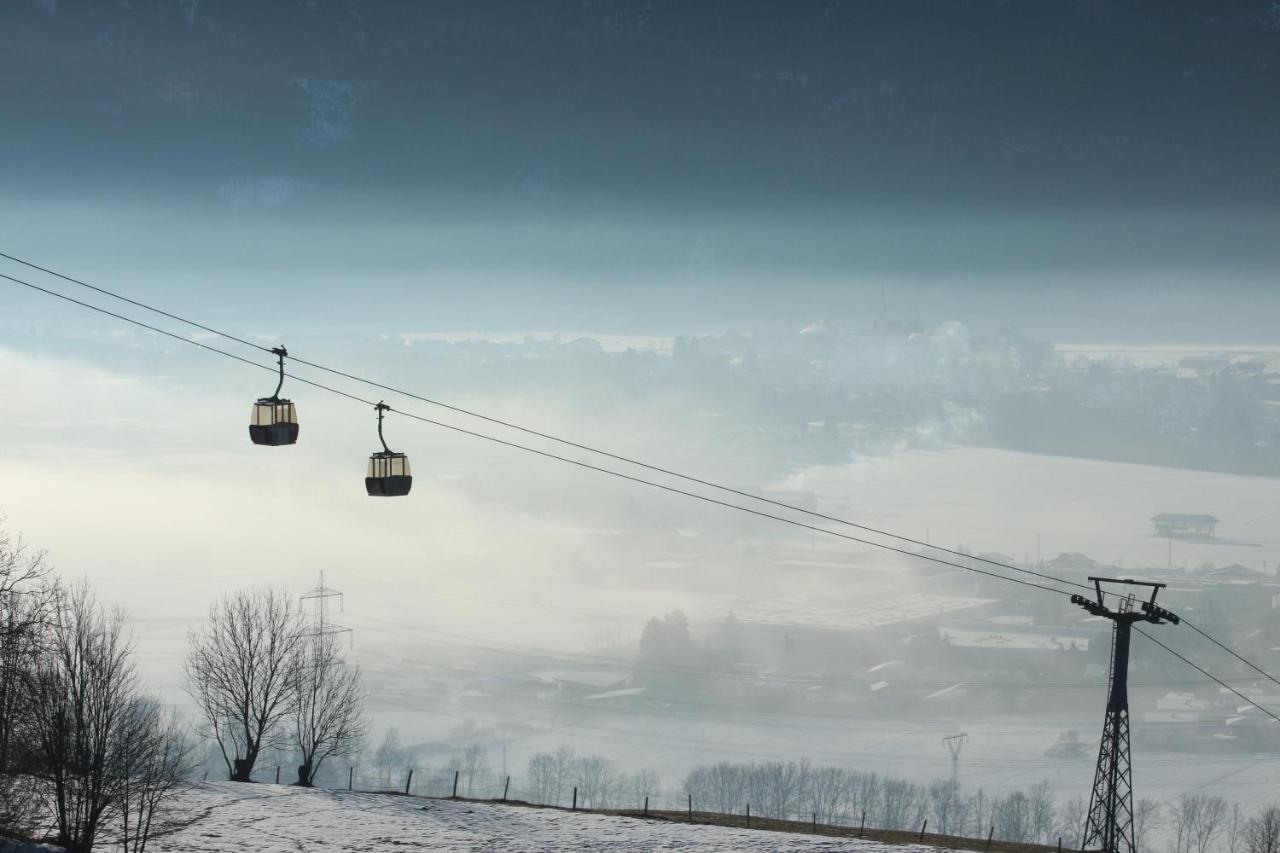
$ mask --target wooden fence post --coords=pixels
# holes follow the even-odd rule
[[[688,794],[688,813],[690,822],[694,821],[693,820],[692,799],[691,793]]]
[[[1057,847],[1058,853],[1062,853],[1062,840],[1060,835],[1057,840]]]
[[[923,823],[920,833],[919,837],[919,841],[923,842],[928,822],[927,817]]]
[[[455,777],[453,783],[453,787],[452,798],[457,800],[457,791],[460,773],[460,770],[455,770]]]
[[[644,802],[644,808],[643,812],[646,817],[648,815],[649,807],[649,797],[645,795]]]
[[[408,795],[409,793],[414,771],[413,768],[410,768],[408,774],[405,785],[404,794]]]
[[[509,791],[510,777],[509,774],[506,778],[502,799],[505,803]]]
[[[353,790],[353,779],[354,767],[350,765],[349,770],[349,777],[348,790],[351,791]]]
[[[576,811],[577,801],[577,786],[574,786],[573,790],[572,799],[572,804],[571,809]]]
[[[275,784],[279,785],[281,768],[279,764],[276,769],[275,780]]]
[[[859,838],[863,837],[865,826],[866,813],[864,809],[862,812],[859,833]]]
[[[746,805],[746,825],[749,829],[751,821],[750,805],[749,802]]]
[[[994,825],[991,825],[987,841],[984,850],[989,850],[990,846],[994,833]]]

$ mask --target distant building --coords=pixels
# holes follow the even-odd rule
[[[1211,515],[1196,514],[1163,513],[1152,517],[1156,535],[1163,537],[1214,537],[1216,533],[1216,525],[1219,520]]]

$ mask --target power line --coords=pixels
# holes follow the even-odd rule
[[[1089,590],[1087,585],[984,557],[972,555],[917,539],[760,495],[616,453],[418,394],[365,377],[295,356],[289,358],[300,364],[457,413],[590,453],[720,491],[910,544],[989,565],[997,568]],[[226,332],[207,326],[106,289],[0,251],[1,257],[72,283],[267,353],[270,349]]]

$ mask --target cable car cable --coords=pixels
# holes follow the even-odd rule
[[[508,447],[658,489],[801,528],[939,564],[1067,596],[1065,591],[1034,582],[1008,576],[858,537],[700,494],[570,458],[409,412],[386,406],[386,410],[432,425]],[[9,281],[200,348],[273,373],[275,369],[220,349],[25,281],[0,272],[0,277]],[[286,377],[372,407],[380,405],[353,394],[286,372]],[[1069,582],[1053,579],[1061,583]]]
[[[197,322],[152,306],[106,289],[6,253],[0,251],[0,257],[42,272],[83,287],[192,326],[215,335],[234,341],[270,354],[273,349],[252,342],[223,331],[203,325]]]
[[[842,518],[751,493],[747,491],[615,453],[411,392],[364,377],[295,356],[291,359],[300,364],[467,416],[580,450],[759,502],[871,533],[1010,571],[1092,591],[1091,586],[984,557],[967,554],[960,551]],[[196,322],[6,253],[0,252],[1,257],[95,291],[267,353],[275,351],[236,336]]]
[[[1181,618],[1181,623],[1185,625],[1237,659],[1272,682],[1280,685],[1280,680],[1273,676],[1251,661],[1212,636],[1185,618]]]
[[[1134,630],[1171,654],[1254,707],[1271,717],[1275,722],[1280,722],[1280,716],[1265,707],[1233,687],[1225,681],[1213,675],[1186,657],[1151,635],[1138,626],[1134,626]]]
[[[102,314],[118,319],[145,329],[223,356],[253,367],[276,374],[277,369],[192,339],[77,299],[13,277],[0,272],[0,278],[58,298]],[[341,390],[285,372],[285,376],[308,385],[330,392],[373,407],[373,402]]]
[[[699,494],[534,448],[412,413],[388,407],[388,410],[425,423],[495,443],[619,478],[742,512],[907,556],[1039,589],[1061,595],[1067,595],[1064,591],[1041,584],[988,571],[850,535]],[[8,275],[0,272],[0,277],[9,281],[174,339],[264,370],[275,373],[275,369],[197,341]],[[1147,638],[1222,686],[1279,721],[1280,718],[1172,649],[1139,629]],[[356,395],[292,374],[284,374],[303,383],[369,406],[379,405]],[[1246,663],[1274,682],[1275,678],[1199,628],[1192,626],[1195,631]],[[1082,586],[1078,583],[1046,575],[1038,575],[1045,579],[1072,586]],[[268,352],[272,350],[247,344]],[[0,254],[4,257],[12,259],[10,255]],[[906,539],[885,534],[893,538]]]
[[[1066,591],[1031,581],[1010,577],[996,573],[862,538],[711,497],[556,454],[432,419],[421,415],[389,407],[389,410],[410,418],[484,440],[615,477],[745,513],[900,554],[1036,588],[1060,595],[1069,595]],[[1069,583],[1055,578],[1059,583]]]

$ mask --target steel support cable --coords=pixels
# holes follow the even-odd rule
[[[382,383],[375,380],[295,356],[289,358],[296,363],[454,412],[569,447],[737,496],[917,546],[1014,572],[1082,589],[1093,590],[1088,585],[949,548],[802,507],[646,462],[525,426]],[[56,277],[236,342],[270,353],[270,349],[242,338],[196,322],[12,255],[0,251],[0,257]]]
[[[1059,595],[1068,595],[1064,591],[1038,583],[1008,576],[858,537],[693,492],[538,449],[410,412],[388,407],[388,410],[414,420],[493,443],[625,480],[745,513],[907,556],[1039,589]],[[0,272],[0,278],[200,348],[273,373],[276,369],[109,310],[5,274]],[[372,407],[374,402],[318,382],[286,372],[290,379]]]
[[[277,367],[267,366],[227,351],[166,330],[92,304],[2,273],[0,278],[88,309],[123,321],[170,338],[266,371],[275,374],[279,371]],[[285,375],[299,382],[372,406],[373,402],[341,390],[311,380],[286,373]]]
[[[1203,668],[1172,648],[1135,625],[1134,630],[1149,640],[1189,666],[1195,669],[1222,687],[1228,690],[1246,702],[1264,713],[1275,721],[1280,723],[1280,716],[1233,687],[1225,681],[1216,677]]]
[[[1279,680],[1239,653],[1229,647],[1186,619],[1181,617],[1181,624],[1185,625],[1206,639],[1272,682],[1280,686]]]
[[[1012,583],[1024,585],[1024,587],[1029,587],[1046,590],[1048,592],[1059,594],[1068,594],[1059,589],[1048,587],[1042,584],[1034,583],[1034,581],[1024,580],[1016,578],[1010,578],[1010,576],[995,573],[972,566],[967,566],[959,564],[959,562],[954,562],[946,560],[943,560],[939,557],[933,557],[914,551],[908,551],[908,549],[902,548],[898,548],[894,546],[890,546],[881,542],[873,542],[873,540],[860,538],[853,535],[843,533],[839,533],[833,530],[812,524],[804,523],[804,521],[797,521],[794,519],[787,519],[787,517],[778,515],[774,515],[769,512],[765,512],[761,510],[753,510],[753,508],[741,506],[731,502],[718,500],[718,498],[709,497],[704,494],[699,494],[695,492],[690,492],[685,489],[677,488],[670,485],[655,482],[629,474],[624,474],[619,471],[615,471],[606,467],[601,467],[597,465],[592,465],[587,462],[583,462],[579,460],[572,459],[566,456],[560,456],[554,453],[548,451],[538,450],[538,448],[531,447],[515,442],[510,442],[505,439],[494,437],[494,435],[490,435],[483,433],[475,432],[475,430],[468,429],[461,427],[457,427],[457,425],[444,423],[444,421],[435,420],[430,418],[426,418],[426,416],[413,414],[413,412],[409,412],[396,409],[390,409],[390,411],[398,412],[397,414],[405,416],[414,420],[422,421],[422,423],[433,425],[433,427],[439,427],[445,429],[453,430],[453,432],[464,434],[476,438],[484,439],[484,441],[492,442],[496,444],[501,444],[505,447],[513,448],[513,450],[519,450],[531,453],[535,453],[535,455],[542,456],[546,459],[554,460],[564,462],[567,464],[574,465],[583,469],[594,471],[601,474],[608,474],[624,480],[630,480],[630,482],[645,485],[649,485],[654,488],[661,489],[665,492],[676,494],[681,494],[681,496],[689,497],[695,500],[711,503],[713,505],[720,506],[743,512],[748,512],[748,514],[776,521],[780,521],[780,523],[795,526],[817,533],[825,533],[841,539],[849,540],[849,542],[856,542],[870,547],[883,549],[883,551],[890,551],[894,553],[898,553],[905,556],[918,558],[918,560],[924,560],[939,565],[955,567],[955,569],[959,569],[965,571],[969,571],[974,574],[985,575],[989,578],[996,578],[1002,580],[1006,580]],[[142,323],[142,321],[131,318],[122,314],[117,314],[102,307],[90,304],[90,302],[84,302],[75,298],[71,297],[55,291],[51,291],[51,289],[44,288],[30,282],[25,282],[21,279],[12,277],[12,275],[7,275],[3,273],[0,273],[0,278],[8,279],[9,281],[24,287],[27,287],[47,294],[45,295],[54,296],[78,306],[84,307],[93,311],[97,311],[97,313],[104,314],[116,319],[123,320],[127,323],[131,323],[145,329],[151,330],[151,332],[155,332],[174,339],[177,341],[181,341],[190,345],[202,348],[202,350],[218,353],[218,355],[224,356],[234,360],[244,362],[242,363],[254,366],[259,369],[269,371],[269,373],[275,373],[276,370],[265,365],[259,364],[259,362],[244,359],[244,357],[238,356],[217,347],[212,347],[198,341],[194,341],[190,338],[185,338],[172,332],[168,332],[168,330],[158,328],[146,323]],[[788,508],[788,510],[795,510],[801,512],[805,512],[805,514],[813,515],[821,517],[826,517],[841,524],[845,524],[856,528],[868,530],[879,535],[885,535],[889,538],[900,540],[900,542],[907,542],[915,544],[919,544],[919,546],[936,549],[940,551],[967,558],[974,558],[974,560],[978,560],[990,565],[994,565],[1017,571],[1020,573],[1036,575],[1043,579],[1055,581],[1057,583],[1069,585],[1073,585],[1073,587],[1079,587],[1088,588],[1081,584],[1075,583],[1075,581],[1066,580],[1059,578],[1055,578],[1051,575],[1042,575],[1033,571],[1023,569],[1019,569],[1015,566],[1010,566],[996,561],[986,560],[982,560],[982,558],[975,557],[971,557],[962,553],[954,551],[950,551],[950,549],[933,546],[927,543],[919,542],[919,540],[911,539],[907,537],[899,537],[899,535],[883,532],[883,530],[879,530],[872,528],[865,528],[865,526],[856,524],[840,519],[834,516],[825,516],[811,510],[804,510],[804,508],[798,507],[793,507],[787,503],[768,500],[768,498],[758,498],[747,492],[740,492],[730,488],[708,482],[705,482],[709,487],[721,489],[730,492],[734,492],[743,496],[751,498],[754,500],[762,500],[771,503],[775,503],[779,506]],[[76,284],[82,284],[82,286],[90,288],[105,294],[124,301],[150,311],[154,311],[158,314],[162,314],[171,318],[176,319],[182,323],[186,323],[197,328],[203,329],[213,334],[220,334],[218,335],[244,344],[243,345],[254,347],[265,352],[270,352],[269,348],[263,347],[247,341],[243,341],[243,339],[232,336],[211,328],[204,325],[199,324],[194,321],[181,318],[177,315],[169,314],[144,304],[129,299],[129,298],[117,295],[116,294],[101,288],[93,287],[92,284],[87,284],[83,282],[79,282],[79,280],[70,278],[65,275],[59,273],[55,273],[51,270],[47,270],[44,266],[38,266],[27,261],[21,260],[11,255],[7,255],[0,251],[0,257],[6,257],[6,259],[12,260],[16,263],[22,264],[27,266],[31,266],[31,268],[41,270],[41,272],[45,272],[56,276],[54,277],[62,278]],[[1203,669],[1177,652],[1167,646],[1143,631],[1139,629],[1139,633],[1141,634],[1152,642],[1163,648],[1168,652],[1186,663],[1206,676],[1214,681],[1237,695],[1253,706],[1266,713],[1274,719],[1280,722],[1280,717],[1278,717],[1273,713],[1250,699],[1245,695],[1228,684],[1212,675],[1208,671]],[[322,383],[316,382],[314,380],[303,378],[293,374],[285,373],[288,377],[302,383],[312,387],[321,389],[321,391],[327,391],[331,393],[338,394],[338,396],[347,398],[354,401],[363,403],[367,406],[375,405],[375,403],[369,400],[365,400],[365,398],[356,396],[356,394],[349,393],[345,391],[339,391],[339,389],[328,386]],[[1274,677],[1256,665],[1239,654],[1233,651],[1223,643],[1216,639],[1211,637],[1211,635],[1193,625],[1190,625],[1191,628],[1214,644],[1227,651],[1240,660],[1246,663],[1261,674],[1272,681],[1276,681],[1277,684],[1280,684]],[[482,418],[486,420],[491,420],[495,423],[502,425],[512,425],[510,424],[506,424],[506,421],[499,421],[494,419],[490,419],[483,415],[475,415],[465,410],[455,409],[451,406],[444,405],[444,403],[440,403],[433,401],[426,400],[426,398],[418,397],[406,393],[404,396],[416,397],[425,402],[430,402],[434,405],[441,405],[455,411],[459,411],[464,414],[475,416],[478,418]],[[318,365],[312,365],[310,362],[294,359],[302,364],[305,364],[309,366],[313,366],[318,369],[327,371],[336,375],[341,375],[344,377],[360,382],[368,384],[377,384],[375,383],[370,383],[369,380],[361,379],[351,374],[340,373],[340,371],[334,370],[327,368],[322,368]],[[570,446],[580,447],[584,450],[590,452],[602,453],[602,455],[609,456],[613,456],[601,451],[595,451],[594,449],[587,446],[579,446],[579,444],[573,444],[573,442],[569,442],[564,439],[555,438],[548,435],[544,436],[551,439],[554,441],[570,444]],[[693,482],[703,483],[703,480],[697,480],[684,475],[671,473],[673,476],[677,476],[680,478],[690,480]],[[634,462],[634,464],[640,465],[654,470],[663,471],[663,473],[668,473],[668,472],[653,466],[645,465],[641,462]],[[513,427],[511,428],[519,429],[523,432],[527,432],[538,435],[542,435],[544,434],[534,432],[534,430],[530,430],[520,427]],[[386,388],[397,393],[402,393],[393,388],[389,388],[388,386],[377,386],[382,388]],[[631,461],[626,459],[626,457],[614,457],[614,459],[619,459],[623,461]]]
[[[259,350],[266,353],[272,353],[271,349],[217,329],[203,325],[197,322],[152,306],[117,293],[20,258],[1,252],[0,257],[80,286],[183,323],[213,334]]]
[[[392,407],[390,411],[418,421],[514,449],[525,451],[546,458],[697,500],[797,527],[918,559],[1020,584],[1060,595],[1070,595],[1063,590],[1037,583],[996,573],[843,533],[827,528],[744,506],[610,469],[510,441]]]

